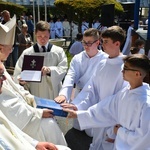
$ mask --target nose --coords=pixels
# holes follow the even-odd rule
[[[126,70],[122,69],[122,73],[126,72],[124,71]]]

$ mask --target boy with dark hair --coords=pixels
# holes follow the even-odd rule
[[[143,82],[143,80],[146,75],[150,70],[150,61],[147,56],[140,54],[134,54],[124,58],[124,67],[122,71],[124,80],[128,81],[130,85],[121,90],[116,94],[112,96],[108,97],[104,100],[95,105],[94,105],[85,111],[76,111],[68,109],[63,110],[69,112],[69,118],[76,118],[77,116],[81,129],[85,129],[93,127],[107,127],[116,125],[114,128],[114,132],[116,135],[115,145],[115,149],[120,150],[124,149],[126,150],[149,149],[150,145],[149,141],[150,135],[149,126],[150,128],[150,120],[149,116],[150,112],[150,89],[149,85]]]
[[[120,53],[120,48],[125,38],[125,32],[121,27],[117,26],[112,26],[103,31],[101,36],[102,46],[105,52],[109,55],[108,58],[100,62],[98,66],[96,71],[80,93],[72,102],[72,104],[63,104],[64,107],[70,107],[75,110],[86,110],[93,105],[99,102],[105,98],[112,95],[116,93],[125,86],[128,84],[123,80],[122,73],[123,62],[122,57],[126,57]],[[99,149],[97,150],[109,149],[107,150],[113,149],[113,143],[110,143],[115,140],[115,135],[112,134],[111,131],[113,127],[109,128],[93,128],[93,140],[91,145],[90,146],[90,150],[91,150]]]

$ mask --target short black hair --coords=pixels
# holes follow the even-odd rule
[[[76,36],[76,40],[82,40],[83,36],[83,34],[82,33],[78,33]]]
[[[148,57],[146,55],[142,54],[132,54],[134,55],[127,56],[123,59],[125,63],[129,63],[132,67],[136,67],[143,70],[147,73],[150,72],[150,61]]]
[[[114,42],[119,41],[121,45],[122,45],[124,41],[126,36],[125,32],[121,27],[117,26],[112,26],[106,29],[106,30],[102,32],[101,37],[104,38],[109,38]]]

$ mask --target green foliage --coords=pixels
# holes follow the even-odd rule
[[[70,54],[68,50],[65,52],[67,57],[68,63],[68,68],[70,65],[70,63],[73,56]]]
[[[84,17],[82,18],[87,18],[87,16],[89,16],[93,18],[100,15],[101,7],[102,6],[108,4],[115,4],[115,13],[123,12],[123,8],[121,4],[115,0],[55,0],[55,3],[54,3],[57,8],[58,8],[63,12],[68,15],[75,15],[74,13],[76,12],[78,15],[78,19],[80,19],[79,16]]]
[[[0,0],[0,12],[2,12],[4,10],[8,10],[12,16],[15,14],[18,16],[24,11],[26,11],[26,8],[23,6],[19,5],[9,2],[5,2]]]
[[[63,14],[67,14],[67,16],[69,20],[73,20],[79,23],[79,28],[81,25],[81,21],[82,23],[83,18],[87,18],[85,19],[91,24],[94,19],[98,18],[101,14],[101,7],[104,5],[110,4],[114,4],[115,8],[115,15],[119,14],[119,13],[123,12],[123,8],[121,4],[115,0],[55,0],[55,3],[54,3],[57,9],[58,8],[62,13]]]

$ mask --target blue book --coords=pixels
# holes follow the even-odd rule
[[[45,108],[53,110],[53,114],[56,116],[67,117],[68,113],[63,111],[62,108],[58,102],[57,104],[54,100],[41,98],[37,97],[35,97],[35,101],[37,106],[35,107],[40,108]]]

